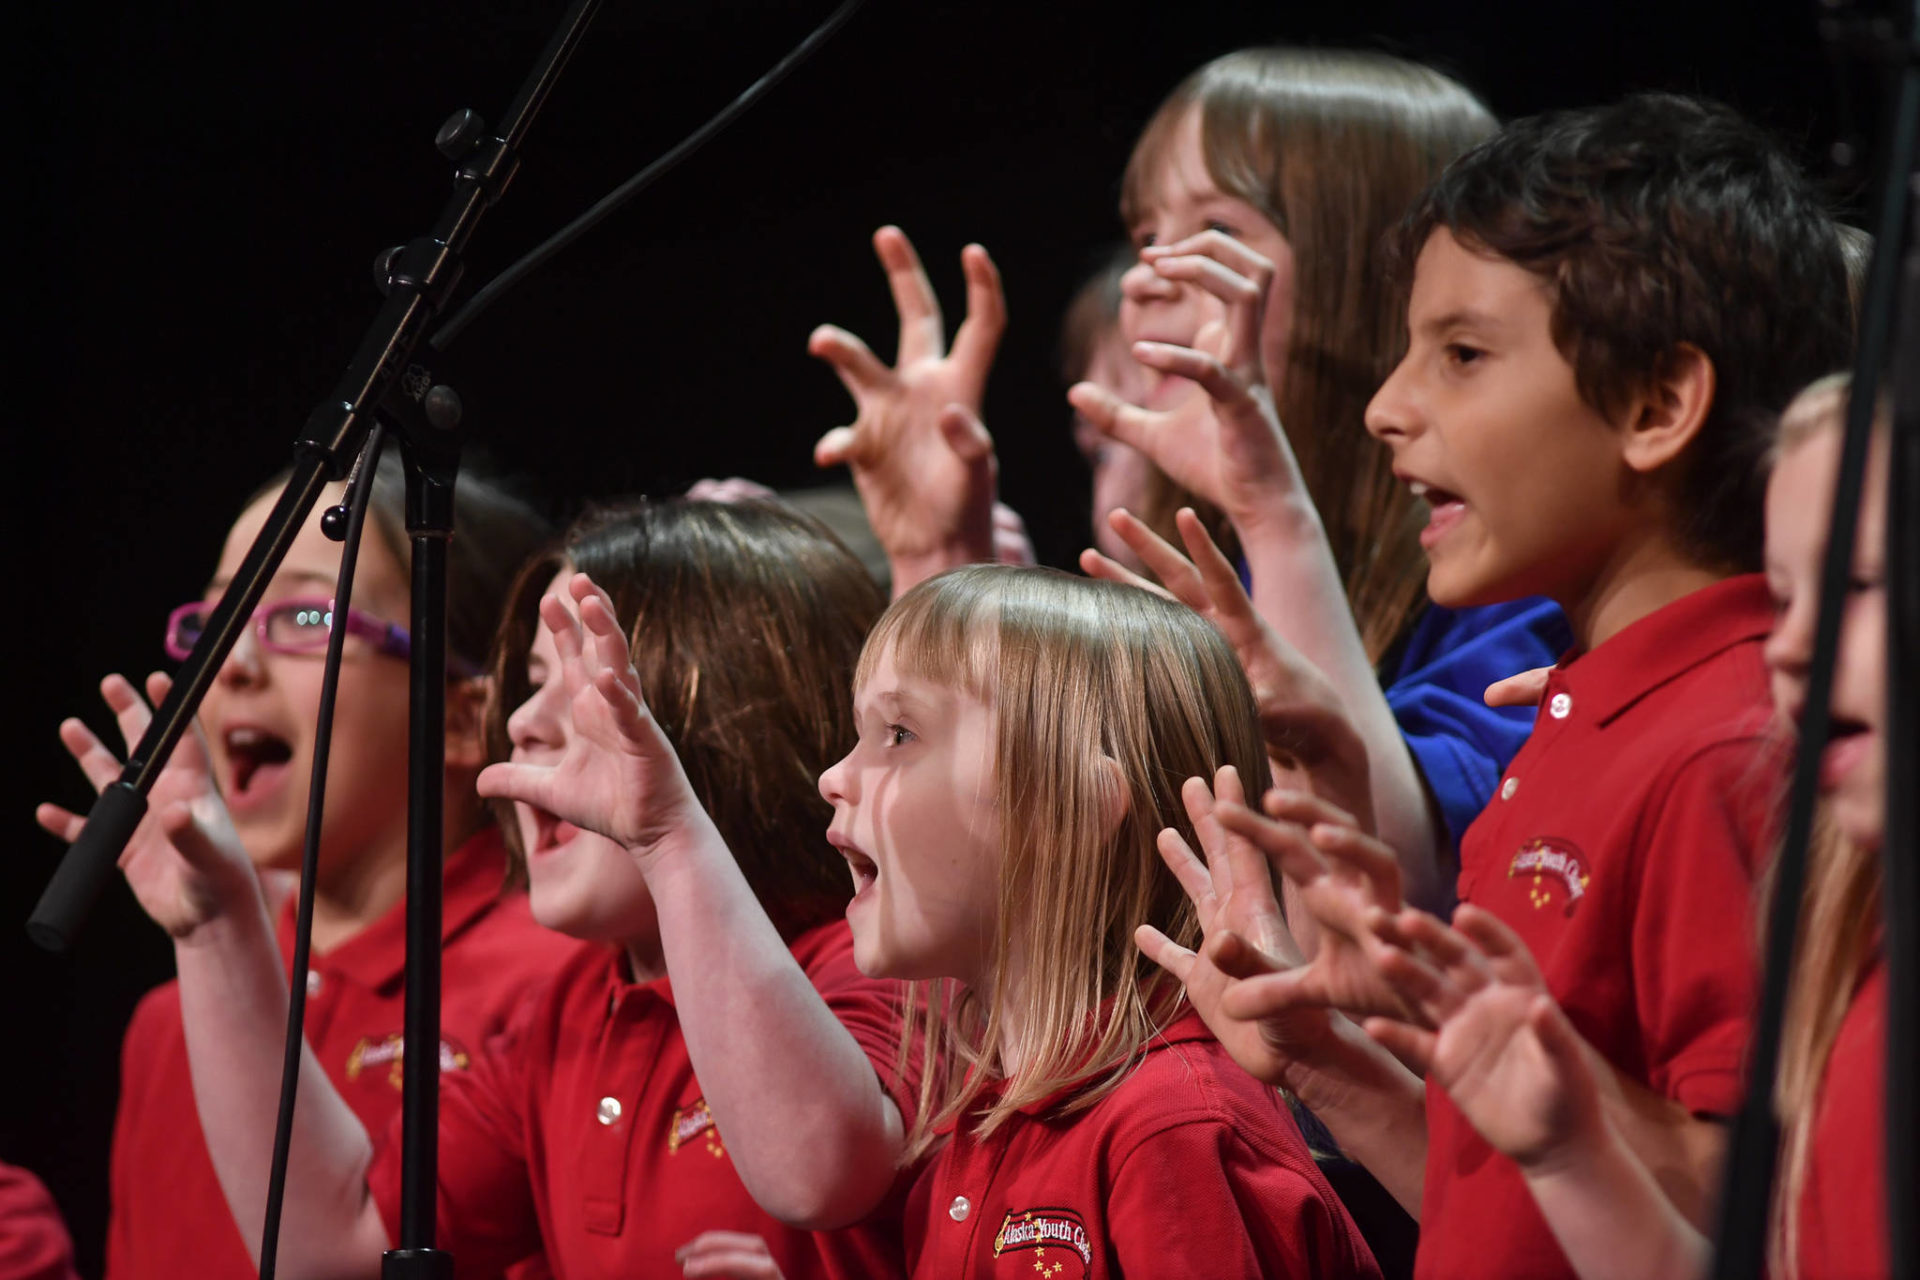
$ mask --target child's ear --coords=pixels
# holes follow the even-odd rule
[[[1109,842],[1117,835],[1118,829],[1130,809],[1130,792],[1123,769],[1117,760],[1103,754],[1100,758],[1100,786],[1104,835]]]
[[[447,688],[445,711],[445,764],[448,769],[466,769],[477,771],[487,765],[484,720],[490,685],[489,677],[482,676],[450,681]]]
[[[1690,343],[1680,343],[1663,358],[1659,372],[1626,427],[1623,458],[1629,468],[1643,475],[1654,473],[1677,458],[1698,435],[1713,404],[1717,383],[1714,364],[1704,351]]]

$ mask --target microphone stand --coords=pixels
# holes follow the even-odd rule
[[[1902,0],[1894,19],[1833,16],[1822,21],[1826,40],[1895,70],[1873,256],[1860,307],[1858,345],[1821,583],[1820,605],[1783,844],[1780,848],[1768,921],[1763,989],[1750,1058],[1746,1098],[1733,1128],[1720,1189],[1713,1280],[1757,1280],[1764,1274],[1780,1134],[1773,1098],[1780,1056],[1785,1004],[1801,909],[1820,757],[1829,733],[1831,692],[1844,597],[1851,570],[1872,425],[1883,380],[1892,383],[1893,421],[1888,502],[1885,828],[1882,845],[1884,946],[1889,973],[1884,1098],[1885,1201],[1891,1274],[1911,1280],[1920,1274],[1920,1218],[1911,1210],[1920,1194],[1920,1111],[1910,1086],[1920,1069],[1915,1050],[1920,1008],[1920,875],[1916,875],[1915,661],[1920,655],[1920,427],[1920,42],[1920,0]],[[1871,930],[1879,921],[1861,920],[1855,926]]]
[[[26,929],[36,943],[54,952],[68,949],[147,809],[147,796],[326,483],[343,475],[377,415],[399,436],[406,468],[406,513],[413,554],[407,913],[406,1009],[403,1068],[403,1180],[400,1242],[383,1260],[382,1277],[452,1277],[452,1257],[434,1249],[437,1148],[447,554],[459,457],[460,400],[416,356],[428,328],[461,278],[461,255],[484,211],[502,195],[518,169],[521,143],[596,11],[600,0],[574,0],[495,133],[472,110],[460,109],[439,129],[435,146],[456,165],[453,194],[429,233],[381,255],[375,273],[388,298],[328,400],[313,411],[295,445],[290,478],[186,662],[116,781],[104,788],[33,912]]]

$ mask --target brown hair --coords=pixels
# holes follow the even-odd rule
[[[580,518],[551,549],[523,567],[502,620],[492,662],[494,690],[486,718],[490,757],[507,758],[507,717],[530,693],[526,669],[544,589],[563,567],[587,573],[608,593],[627,632],[634,665],[650,710],[673,745],[697,798],[710,814],[763,907],[786,937],[840,914],[850,891],[843,862],[824,841],[832,809],[818,794],[817,777],[852,746],[851,678],[864,636],[884,604],[876,583],[822,524],[775,501],[718,502],[643,501],[595,510]],[[515,823],[502,818],[517,875],[525,871]]]
[[[1572,365],[1581,399],[1611,419],[1656,382],[1683,343],[1703,351],[1714,367],[1715,393],[1705,423],[1674,467],[1674,533],[1700,563],[1720,570],[1756,571],[1763,550],[1763,455],[1773,419],[1800,387],[1846,364],[1853,343],[1848,278],[1836,225],[1798,167],[1758,129],[1724,106],[1674,95],[1642,93],[1609,105],[1518,120],[1455,162],[1422,198],[1394,237],[1393,258],[1403,284],[1433,231],[1446,228],[1467,247],[1506,259],[1539,277],[1552,292],[1552,338]]]
[[[1199,926],[1189,899],[1156,852],[1156,835],[1169,826],[1199,848],[1179,794],[1183,780],[1234,764],[1254,794],[1264,789],[1267,766],[1252,695],[1231,649],[1217,631],[1189,609],[1143,590],[1036,568],[973,565],[924,582],[896,601],[875,627],[861,660],[856,687],[889,650],[901,671],[959,689],[994,709],[994,786],[1003,838],[991,968],[1005,975],[1010,955],[1022,957],[1021,985],[980,992],[938,983],[909,1008],[901,1055],[927,1063],[907,1159],[927,1151],[936,1130],[971,1113],[990,1081],[1005,1074],[1002,1053],[1010,1020],[1022,1029],[1021,1063],[976,1126],[984,1136],[1022,1108],[1072,1088],[1062,1111],[1082,1110],[1116,1086],[1139,1061],[1150,1038],[1178,1016],[1182,986],[1142,956],[1132,939],[1137,926],[1150,923],[1183,945],[1198,946]],[[1111,814],[1116,766],[1128,799],[1116,831]]]
[[[477,469],[462,470],[454,489],[454,527],[448,550],[447,627],[449,656],[475,673],[485,669],[504,602],[522,564],[552,538],[550,525],[501,481]],[[404,469],[396,446],[391,444],[380,455],[368,500],[367,517],[380,543],[390,552],[410,587],[411,543],[406,524]],[[249,499],[249,505],[284,488],[290,473],[283,471],[258,488]]]
[[[1882,868],[1876,852],[1846,838],[1823,805],[1817,809],[1807,857],[1805,889],[1797,923],[1798,944],[1789,981],[1774,1099],[1782,1127],[1779,1173],[1776,1177],[1770,1246],[1772,1271],[1790,1280],[1798,1274],[1800,1203],[1804,1192],[1821,1083],[1851,997],[1880,947]],[[1797,396],[1782,416],[1772,455],[1776,458],[1820,432],[1842,430],[1850,380],[1842,375],[1820,379]],[[1765,921],[1775,885],[1771,867],[1762,886],[1761,907]]]
[[[1364,431],[1364,409],[1406,347],[1404,299],[1376,267],[1380,241],[1449,161],[1495,130],[1496,120],[1470,91],[1436,70],[1380,53],[1261,47],[1228,54],[1200,68],[1172,92],[1143,131],[1123,178],[1121,213],[1128,226],[1136,226],[1150,206],[1180,124],[1191,107],[1199,109],[1202,150],[1208,173],[1221,190],[1253,205],[1287,238],[1295,263],[1293,318],[1284,368],[1267,370],[1278,410],[1326,534],[1369,655],[1376,660],[1395,642],[1424,600],[1425,564],[1418,540],[1421,507],[1391,473],[1391,453]],[[1147,503],[1170,510],[1192,503],[1191,496],[1174,490]]]

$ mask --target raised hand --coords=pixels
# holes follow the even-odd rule
[[[1602,1085],[1582,1039],[1549,993],[1523,942],[1491,914],[1463,904],[1452,929],[1427,914],[1407,910],[1394,920],[1395,952],[1380,968],[1409,1004],[1419,1007],[1438,1027],[1432,1032],[1385,1019],[1369,1019],[1365,1028],[1397,1054],[1426,1062],[1430,1077],[1443,1088],[1486,1141],[1527,1169],[1549,1166],[1602,1126]]]
[[[682,1268],[682,1275],[692,1280],[696,1277],[724,1277],[728,1280],[781,1280],[782,1275],[763,1238],[756,1234],[710,1229],[675,1250],[675,1260]]]
[[[1204,940],[1198,953],[1178,944],[1151,926],[1140,926],[1135,941],[1144,954],[1182,982],[1195,1009],[1242,1069],[1270,1083],[1289,1085],[1298,1071],[1321,1055],[1333,1032],[1328,1011],[1303,1000],[1261,1019],[1237,1019],[1224,1010],[1221,997],[1239,978],[1280,973],[1300,964],[1300,952],[1284,920],[1265,857],[1244,838],[1230,833],[1217,818],[1221,805],[1244,805],[1244,793],[1236,769],[1219,769],[1211,792],[1203,779],[1188,779],[1181,795],[1205,854],[1205,863],[1173,828],[1161,831],[1158,850],[1195,907]]]
[[[644,867],[672,836],[705,819],[673,749],[646,706],[612,602],[587,575],[575,573],[566,585],[578,615],[557,595],[542,599],[539,616],[554,638],[570,728],[559,756],[548,762],[508,762],[490,765],[477,777],[478,794],[522,802],[618,842],[636,854]]]
[[[182,737],[148,793],[149,809],[120,857],[120,866],[138,900],[152,919],[176,938],[184,938],[237,903],[260,893],[250,861],[220,797],[197,726]],[[81,720],[69,718],[59,726],[60,740],[98,792],[118,778],[123,763]],[[150,706],[124,677],[114,674],[102,680],[101,691],[130,750],[145,732],[152,717]],[[40,826],[70,843],[78,839],[86,819],[58,805],[43,802],[35,812]],[[169,676],[155,672],[147,678],[147,695],[155,704],[163,700],[172,686]]]
[[[1006,319],[999,273],[983,247],[969,244],[962,252],[969,311],[947,350],[939,304],[911,243],[896,226],[877,230],[873,243],[889,280],[900,322],[896,364],[888,369],[858,337],[829,324],[814,330],[809,352],[831,364],[857,405],[855,423],[826,432],[814,449],[818,466],[850,465],[874,532],[893,563],[895,595],[947,567],[995,558],[994,516],[995,468],[991,439],[980,419],[984,387]]]
[[[1175,520],[1188,554],[1182,554],[1130,513],[1119,509],[1108,516],[1110,526],[1160,580],[1167,593],[1210,620],[1233,647],[1254,694],[1268,751],[1280,762],[1304,769],[1315,794],[1341,808],[1362,831],[1374,831],[1373,808],[1366,748],[1331,683],[1257,613],[1236,572],[1191,508],[1182,508]],[[1091,548],[1082,554],[1081,567],[1091,576],[1147,586],[1151,584]]]
[[[1220,804],[1215,812],[1226,829],[1251,841],[1293,885],[1293,901],[1318,927],[1311,960],[1301,968],[1242,981],[1223,997],[1223,1007],[1232,1018],[1258,1019],[1303,1002],[1339,1009],[1349,1014],[1410,1018],[1412,1012],[1379,971],[1379,964],[1394,948],[1380,937],[1377,929],[1401,909],[1399,865],[1391,849],[1356,828],[1352,816],[1314,795],[1276,790],[1266,795],[1263,814],[1236,804]]]
[[[1192,348],[1157,342],[1134,343],[1133,358],[1154,369],[1194,380],[1207,394],[1187,396],[1163,412],[1130,405],[1099,385],[1085,381],[1068,390],[1068,399],[1086,420],[1109,436],[1142,452],[1174,481],[1225,510],[1237,522],[1279,494],[1304,494],[1304,487],[1274,407],[1261,362],[1260,335],[1266,297],[1274,275],[1274,265],[1262,255],[1222,232],[1212,229],[1171,244],[1142,249],[1142,260],[1163,277],[1195,285],[1226,303],[1226,318],[1203,326]]]

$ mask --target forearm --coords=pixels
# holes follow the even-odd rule
[[[1424,1083],[1348,1018],[1334,1011],[1330,1014],[1332,1035],[1311,1064],[1295,1062],[1278,1083],[1289,1090],[1324,1124],[1345,1155],[1364,1166],[1411,1216],[1419,1218],[1427,1145]]]
[[[230,1209],[255,1259],[259,1259],[283,1058],[288,996],[280,955],[263,904],[257,899],[201,927],[176,944],[182,1015],[195,1098],[207,1146]],[[390,1241],[365,1184],[372,1147],[364,1130],[307,1048],[303,1054],[278,1253],[283,1276],[373,1276]]]
[[[1722,1121],[1692,1114],[1684,1106],[1621,1074],[1588,1046],[1587,1051],[1599,1077],[1611,1084],[1600,1091],[1606,1118],[1682,1217],[1703,1232],[1711,1227],[1728,1130]]]
[[[882,1087],[867,1054],[824,1002],[759,904],[717,832],[704,819],[672,850],[657,854],[647,873],[658,910],[663,951],[687,1048],[703,1092],[743,1183],[768,1213],[799,1228],[822,1229],[857,1221],[879,1203],[892,1183],[905,1138],[900,1112]]]
[[[1684,1277],[1701,1275],[1709,1259],[1708,1239],[1684,1218],[1610,1122],[1602,1118],[1597,1132],[1559,1152],[1551,1168],[1522,1168],[1523,1176],[1553,1234],[1582,1280],[1636,1280],[1644,1276]]]
[[[1252,600],[1259,615],[1323,675],[1332,686],[1366,752],[1369,788],[1377,835],[1398,853],[1405,877],[1405,895],[1411,904],[1429,908],[1441,901],[1446,888],[1438,866],[1438,834],[1418,771],[1368,656],[1316,512],[1302,494],[1297,497],[1276,496],[1260,508],[1234,513],[1234,522],[1252,578]]]

